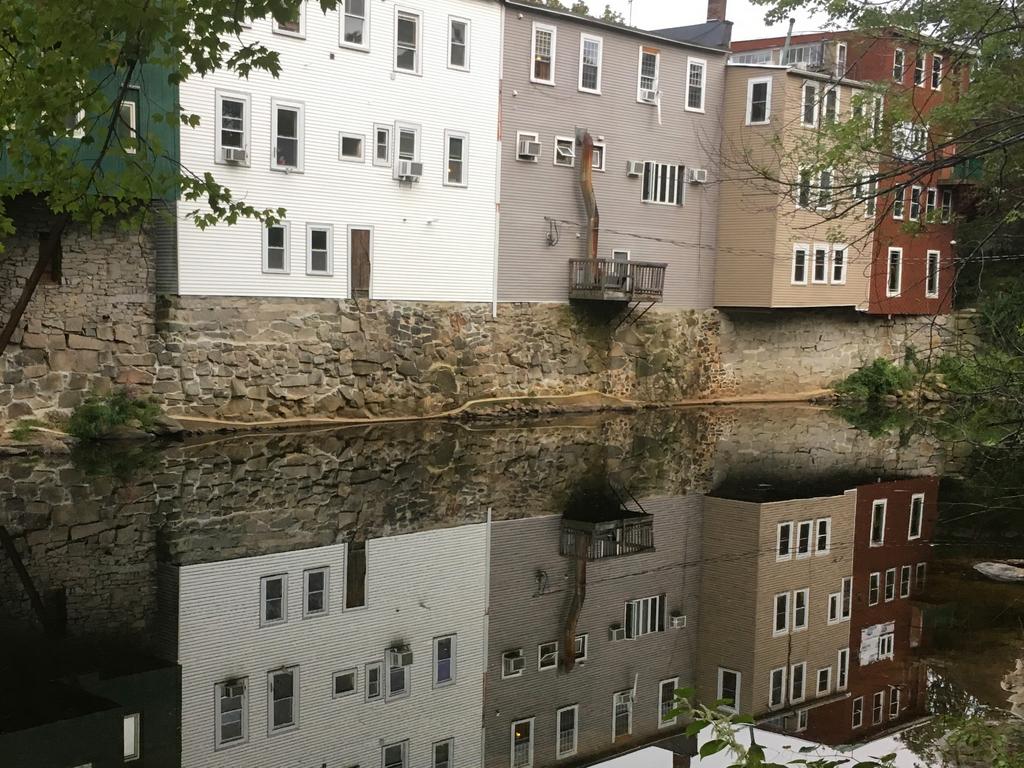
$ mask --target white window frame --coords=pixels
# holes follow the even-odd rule
[[[829,280],[830,256],[830,250],[827,244],[821,243],[814,243],[813,246],[811,266],[811,284],[827,284]],[[822,276],[820,280],[817,275],[818,267],[818,258],[819,252],[822,256],[821,264],[822,270]],[[809,553],[802,556],[806,557]],[[804,525],[803,521],[800,525]]]
[[[455,685],[457,681],[457,635],[451,634],[434,637],[432,645],[432,687],[436,689]],[[451,653],[449,661],[450,663],[450,670],[449,679],[442,681],[438,681],[439,660],[438,651],[439,643],[445,640],[450,640]]]
[[[303,570],[303,618],[313,618],[329,614],[330,575],[328,566],[314,568]],[[309,575],[322,572],[324,576],[323,599],[323,608],[312,612],[308,610],[309,582]],[[325,228],[325,225],[317,225],[309,224],[307,228],[307,245],[311,237],[312,229]],[[332,264],[331,253],[331,237],[330,230],[328,230],[328,267]],[[309,258],[307,258],[307,274],[324,274],[308,272]]]
[[[457,71],[470,71],[471,63],[470,57],[471,53],[471,21],[467,18],[449,15],[448,20],[448,68]],[[453,26],[455,22],[461,23],[465,25],[465,65],[461,66],[452,63],[453,37]]]
[[[131,713],[123,717],[122,742],[122,753],[124,762],[129,762],[139,759],[141,755],[141,713]],[[129,749],[129,736],[131,739],[131,749]]]
[[[809,588],[794,591],[792,602],[793,611],[792,624],[792,631],[795,632],[806,630],[809,624],[809,610],[810,612]],[[798,622],[800,599],[801,595],[803,598],[803,618],[802,622]]]
[[[249,94],[239,92],[217,89],[215,93],[216,105],[216,123],[215,127],[216,135],[214,160],[216,164],[225,165],[239,165],[243,167],[251,167],[251,153],[250,149],[251,139],[251,98]],[[224,145],[222,143],[223,117],[223,102],[226,100],[241,102],[244,106],[242,137],[242,147],[246,152],[246,160],[242,163],[227,163],[223,158]]]
[[[288,615],[288,575],[286,574],[274,574],[262,577],[260,580],[260,627],[275,626],[281,624],[287,623]],[[281,619],[266,619],[266,586],[269,581],[280,579],[282,583],[281,612]],[[287,261],[287,247],[286,249],[286,263]],[[287,241],[287,229],[286,231],[286,243]]]
[[[717,694],[716,699],[720,700],[724,698],[723,693],[723,681],[724,673],[732,674],[736,677],[735,698],[732,705],[722,705],[720,708],[726,711],[735,712],[739,710],[741,698],[742,673],[738,671],[722,667],[718,667],[717,678]]]
[[[382,768],[386,768],[385,757],[385,753],[387,749],[398,747],[401,751],[401,768],[409,768],[408,745],[408,740],[402,740],[404,741],[387,744],[381,744],[381,764]]]
[[[555,79],[557,56],[557,28],[552,25],[534,21],[532,25],[531,36],[530,77],[530,82],[550,86],[555,86]],[[550,79],[542,79],[535,76],[537,51],[536,44],[538,31],[545,31],[550,32],[551,38],[550,67]]]
[[[818,175],[818,191],[817,198],[815,205],[815,210],[830,210],[832,207],[833,187],[834,175],[832,169],[826,168],[820,171]],[[828,181],[827,186],[825,182],[826,177]]]
[[[851,709],[851,728],[853,729],[860,728],[863,724],[863,716],[864,698],[863,696],[853,699]]]
[[[540,136],[538,132],[520,131],[516,131],[516,140],[514,148],[516,155],[516,161],[522,162],[538,164],[543,150],[543,145],[540,141]],[[541,154],[534,158],[524,157],[519,154],[519,148],[523,139],[525,139],[541,143]]]
[[[876,692],[872,696],[872,724],[875,725],[879,724],[884,721],[885,707],[885,690]]]
[[[921,198],[922,187],[914,184],[911,188],[911,192],[909,204],[908,219],[911,221],[919,221],[921,217]]]
[[[401,134],[404,132],[410,132],[414,134],[415,138],[415,150],[412,162],[421,162],[422,150],[422,129],[420,125],[406,122],[397,121],[394,125],[394,131],[392,135],[392,162],[393,178],[397,179],[398,175],[400,156]]]
[[[596,35],[581,32],[579,44],[578,80],[577,82],[579,92],[601,95],[603,62],[603,38]],[[596,42],[598,46],[597,69],[597,84],[595,89],[585,87],[583,83],[584,60],[585,42]]]
[[[951,221],[953,210],[953,191],[950,189],[942,189],[941,211],[940,218],[941,223],[948,223]]]
[[[641,187],[641,202],[648,204],[677,207],[682,207],[685,203],[686,184],[685,179],[686,169],[684,165],[675,163],[666,163],[655,161],[644,161],[644,180],[650,174],[650,182],[647,186],[650,193],[650,197],[644,197],[643,183]],[[674,184],[666,184],[666,190],[670,199],[659,199],[660,185],[658,181],[674,167],[676,176]]]
[[[840,601],[840,621],[846,621],[850,620],[852,613],[853,591],[853,576],[848,576],[841,579]]]
[[[816,696],[825,695],[830,694],[832,687],[832,666],[818,669],[816,676]],[[822,673],[825,673],[825,685],[822,689]]]
[[[393,126],[389,124],[374,124],[373,129],[372,164],[378,167],[391,167],[392,163],[392,152]],[[377,157],[378,141],[378,134],[384,130],[387,134],[387,155],[385,159],[381,159]]]
[[[933,52],[932,57],[932,64],[930,70],[930,82],[931,90],[936,91],[941,91],[943,71],[944,56]]]
[[[444,186],[463,188],[468,188],[469,157],[469,145],[470,137],[468,133],[459,131],[444,130],[444,154],[443,175],[442,180]],[[453,138],[460,139],[462,143],[462,180],[459,182],[449,180],[448,168],[450,160],[450,140]]]
[[[412,678],[409,667],[392,667],[387,653],[385,656],[385,661],[383,666],[385,698],[389,701],[406,698],[410,695]],[[404,687],[399,691],[396,692],[391,690],[391,672],[392,668],[399,668],[403,670]]]
[[[796,559],[804,559],[809,557],[813,554],[814,548],[814,536],[815,532],[813,520],[800,521],[797,525],[796,548]],[[807,532],[807,546],[806,551],[801,551],[801,543],[805,529]],[[827,275],[828,263],[827,252],[825,267]]]
[[[795,730],[799,732],[805,731],[808,726],[809,709],[805,708],[797,711],[797,722]]]
[[[575,153],[575,139],[567,136],[555,136],[552,149],[553,165],[557,167],[568,168],[574,168],[576,156]],[[572,153],[569,163],[559,162],[559,153],[558,151],[560,142],[569,144]],[[517,153],[518,151],[518,138],[517,140]]]
[[[342,47],[360,51],[370,51],[371,17],[371,8],[373,0],[364,0],[364,16],[362,17],[363,23],[363,44],[357,44],[349,42],[345,40],[345,32],[346,20],[350,15],[348,9],[350,5],[346,2],[343,9],[339,14],[339,46]],[[352,18],[361,18],[353,14],[352,14]]]
[[[612,719],[612,729],[611,731],[613,743],[620,738],[633,735],[634,717],[634,703],[632,690],[627,690],[614,693],[613,696]],[[618,733],[616,729],[616,716],[618,707],[623,700],[627,708],[628,719],[625,733]]]
[[[647,90],[653,90],[660,93],[660,49],[649,48],[645,51],[645,46],[640,46],[638,54],[637,88],[636,97],[637,103],[649,104],[641,98],[642,91]],[[653,88],[647,89],[642,87],[641,82],[643,75],[643,58],[645,53],[654,56],[655,60],[655,68],[653,82]]]
[[[829,280],[831,284],[838,285],[846,285],[847,271],[849,260],[849,246],[844,243],[835,243],[831,245],[831,254],[829,266]],[[837,252],[842,252],[842,260],[840,264],[840,277],[836,279],[836,256]],[[828,522],[829,535],[828,539],[830,545],[831,521],[828,517],[829,523]]]
[[[586,661],[589,647],[589,633],[583,633],[576,636],[574,640],[574,663],[581,663]],[[582,654],[579,654],[578,648],[582,645]]]
[[[941,261],[941,252],[937,250],[926,250],[926,259],[925,292],[926,298],[938,298],[940,289]],[[930,287],[931,278],[933,273],[932,266],[932,260],[933,256],[935,261],[934,276],[934,288]],[[912,538],[919,538],[920,532],[918,536]]]
[[[278,35],[300,39],[305,39],[306,35],[306,2],[300,3],[298,20],[299,24],[299,28],[296,32],[280,28],[279,24],[276,20],[272,19],[272,32]],[[367,0],[368,4],[371,1]]]
[[[794,523],[791,521],[785,521],[777,524],[776,550],[775,548],[776,558],[776,562],[786,561],[792,559],[795,550],[793,533]],[[785,554],[780,554],[782,542],[782,529],[788,527],[789,533],[787,540],[787,550]]]
[[[869,531],[869,546],[876,547],[884,545],[887,510],[887,499],[873,499]],[[881,523],[879,527],[880,533],[880,537],[876,542],[873,537],[874,525],[875,518],[880,509],[880,513]],[[898,249],[892,247],[888,250],[899,250],[901,254],[901,266],[902,264],[902,249]]]
[[[868,589],[867,598],[869,606],[877,605],[881,601],[882,591],[882,572],[870,572],[868,582]],[[874,593],[874,597],[872,599],[872,593]]]
[[[889,691],[889,698],[888,715],[889,719],[895,719],[899,717],[900,701],[901,697],[899,687],[895,686],[890,686]]]
[[[771,670],[769,674],[769,684],[768,688],[769,700],[769,709],[778,709],[784,706],[786,702],[787,690],[787,668],[783,666]],[[780,700],[774,702],[773,697],[775,689],[775,678],[777,674],[781,674],[780,696]]]
[[[807,682],[806,678],[807,664],[805,660],[791,665],[789,674],[790,692],[790,703],[794,704],[802,702],[806,699],[807,691]],[[797,668],[801,668],[801,689],[800,696],[795,696],[794,683],[797,679],[794,673]]]
[[[938,190],[934,187],[930,187],[925,189],[925,199],[926,199],[924,211],[926,221],[930,220],[930,216],[935,212],[938,207]]]
[[[367,702],[379,700],[383,700],[385,696],[384,663],[380,661],[365,663],[364,670],[364,700]],[[370,686],[371,671],[376,671],[377,677],[377,693],[371,695]]]
[[[707,82],[707,62],[705,59],[688,56],[686,68],[686,85],[684,95],[684,110],[697,113],[705,113]],[[694,65],[699,66],[701,71],[700,96],[700,103],[699,107],[691,107],[689,103],[692,84],[690,79],[691,69]]]
[[[333,225],[328,224],[308,223],[306,234],[306,275],[311,276],[333,276],[334,256],[334,240]],[[312,263],[312,239],[314,231],[327,231],[327,246],[326,271],[314,271]],[[306,605],[304,598],[303,609],[306,617]],[[327,596],[325,592],[325,607],[327,604]],[[321,615],[319,612],[312,615]],[[304,578],[304,589],[305,587],[305,576]]]
[[[902,84],[905,78],[906,72],[906,68],[905,63],[906,59],[904,49],[898,47],[894,49],[892,75],[894,81]],[[900,73],[899,77],[896,76],[897,65],[897,61]]]
[[[886,297],[897,297],[901,295],[902,287],[903,247],[890,246],[887,250],[886,273]],[[896,289],[891,289],[891,259],[893,253],[899,253],[898,267],[896,275]],[[881,546],[882,542],[869,544],[871,546]],[[883,542],[884,540],[884,531],[883,533]]]
[[[900,567],[899,580],[899,589],[898,594],[901,599],[909,598],[911,593],[912,576],[913,576],[911,565],[903,565]]]
[[[441,764],[445,768],[451,768],[454,764],[454,737],[443,739],[432,743],[431,750],[431,768],[437,768]],[[447,745],[448,751],[448,757],[447,762],[440,764],[437,762],[437,752],[438,746]]]
[[[908,541],[917,539],[921,537],[923,526],[923,522],[925,498],[925,493],[916,493],[911,496],[910,511],[908,522]],[[917,529],[914,533],[915,507],[917,511]],[[929,251],[928,253],[939,253],[936,251]]]
[[[901,221],[904,220],[906,205],[906,187],[900,186],[895,189],[894,194],[892,212],[893,219]]]
[[[813,171],[809,168],[799,168],[797,178],[797,191],[795,199],[795,204],[798,209],[813,209],[812,201],[813,197]],[[806,200],[804,200],[804,195],[806,191]]]
[[[531,717],[518,720],[512,722],[510,728],[510,764],[511,768],[532,768],[534,762],[535,742],[535,718]],[[528,758],[526,762],[516,763],[515,746],[515,734],[516,726],[528,722],[529,727]]]
[[[847,75],[846,73],[848,61],[848,46],[846,42],[838,41],[836,47],[835,76],[838,79],[844,79]],[[841,62],[844,66],[839,66]]]
[[[844,691],[848,688],[849,682],[849,663],[850,655],[848,647],[839,650],[837,654],[837,660],[836,691]]]
[[[406,6],[396,5],[394,15],[394,42],[392,56],[393,72],[418,76],[422,75],[423,52],[423,14],[419,11]],[[398,66],[399,47],[398,42],[398,31],[399,21],[403,16],[409,18],[416,18],[416,34],[414,64],[414,70],[406,69]]]
[[[521,677],[523,673],[523,670],[512,672],[506,674],[506,659],[513,658],[517,656],[522,657],[523,655],[523,649],[519,648],[506,651],[502,653],[502,670],[501,679],[507,679]]]
[[[822,98],[821,109],[819,119],[822,124],[838,124],[841,120],[841,93],[839,85],[837,84],[832,87],[827,89]],[[827,109],[829,97],[834,94],[835,106],[834,114],[830,120],[828,117],[828,111]]]
[[[927,55],[919,50],[915,53],[914,76],[914,83],[915,87],[923,87],[926,83],[929,70],[927,64]]]
[[[358,672],[357,668],[349,668],[333,673],[331,677],[331,695],[332,699],[346,698],[358,694]],[[344,693],[337,693],[336,686],[336,680],[340,677],[346,676],[352,674],[353,682],[353,686],[351,691]]]
[[[745,113],[745,124],[749,126],[754,125],[765,125],[770,124],[771,120],[772,87],[773,81],[773,77],[757,77],[748,79],[747,86]],[[767,83],[766,96],[765,118],[761,121],[752,121],[752,100],[754,85],[762,83]]]
[[[558,652],[559,642],[557,640],[538,644],[537,651],[537,659],[538,657],[537,667],[538,671],[557,670],[558,666]],[[543,663],[546,657],[550,658],[551,662],[547,664]],[[546,652],[544,648],[550,648]]]
[[[679,685],[679,677],[674,677],[659,681],[658,688],[658,727],[663,728],[670,727],[678,722],[678,716],[668,719],[663,719],[662,712],[665,708],[664,687],[667,684],[672,684],[673,696],[668,702],[674,704],[675,698],[675,691]],[[669,711],[674,708],[670,706]]]
[[[793,247],[793,258],[790,277],[792,285],[808,285],[808,265],[810,250],[810,246],[805,243],[796,243]],[[802,251],[804,255],[803,268],[803,280],[796,280],[797,262],[797,254]]]
[[[300,102],[281,100],[274,98],[271,102],[271,134],[270,169],[275,172],[286,173],[304,173],[304,104]],[[297,138],[296,157],[297,166],[282,166],[277,164],[277,153],[278,125],[277,114],[280,109],[291,110],[297,112],[296,121]]]
[[[248,741],[248,710],[249,690],[248,677],[242,677],[230,681],[226,680],[216,684],[215,689],[215,750],[226,749]],[[222,701],[225,687],[228,682],[241,686],[243,690],[240,713],[241,732],[239,737],[224,742],[222,735]]]
[[[579,726],[579,708],[578,704],[573,704],[556,710],[555,735],[556,759],[563,759],[576,755],[578,748]],[[562,750],[561,733],[561,717],[563,712],[574,711],[574,723],[572,745],[571,749],[566,750]]]
[[[139,148],[138,117],[138,106],[135,100],[137,97],[137,90],[133,90],[132,92],[124,95],[119,108],[123,109],[127,107],[129,115],[127,121],[122,121],[127,123],[128,133],[127,138],[128,144],[122,144],[123,151],[127,154],[136,154]],[[122,123],[120,112],[118,118],[118,126]]]
[[[300,681],[298,666],[287,666],[267,672],[267,730],[268,736],[297,729],[299,725],[299,703]],[[273,689],[273,680],[274,676],[283,673],[292,673],[292,722],[287,724],[278,726],[274,726]]]
[[[896,568],[890,568],[885,570],[884,578],[883,595],[884,602],[891,602],[896,599],[897,589],[897,573]]]
[[[801,91],[800,124],[804,127],[814,128],[818,125],[820,104],[818,100],[818,94],[819,90],[818,83],[811,81],[806,81],[802,84]],[[806,122],[807,92],[808,88],[813,89],[812,116],[812,122]]]
[[[830,626],[841,622],[840,614],[841,612],[841,602],[842,598],[841,593],[837,592],[829,594],[828,599],[828,603],[827,624]]]
[[[665,594],[660,594],[627,601],[624,604],[623,624],[627,639],[633,639],[660,632],[664,626],[666,618],[663,613],[666,606]],[[643,607],[646,603],[648,620],[646,626],[642,624],[643,616]],[[633,606],[633,620],[631,623],[628,618],[630,606]]]
[[[791,597],[789,591],[775,594],[772,603],[773,608],[772,617],[772,637],[778,637],[788,634],[790,629],[790,619]],[[779,621],[780,615],[783,619],[783,626],[779,627]],[[780,612],[780,602],[784,602],[784,607]]]
[[[366,151],[366,139],[363,134],[344,132],[339,132],[338,145],[338,159],[344,162],[358,163],[361,164],[365,163]],[[360,152],[359,156],[352,156],[343,154],[343,143],[345,139],[357,139],[360,143]]]
[[[607,160],[607,146],[605,142],[597,141],[593,141],[592,166],[592,170],[604,173],[606,168]],[[600,165],[594,165],[594,159],[598,157],[601,159]]]

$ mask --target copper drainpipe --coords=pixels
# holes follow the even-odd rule
[[[577,129],[576,143],[582,148],[579,154],[579,183],[583,199],[586,215],[586,258],[598,259],[599,214],[593,185],[593,176],[592,161],[594,144],[588,129]]]

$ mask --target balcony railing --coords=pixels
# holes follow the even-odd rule
[[[560,553],[564,556],[585,556],[587,560],[595,560],[641,553],[654,550],[653,518],[645,517],[595,524],[563,519],[561,532]]]
[[[570,259],[570,276],[569,299],[616,301],[637,301],[660,302],[663,298],[664,278],[667,264],[663,263],[609,259]]]

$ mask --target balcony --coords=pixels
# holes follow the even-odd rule
[[[663,263],[609,259],[578,259],[570,259],[570,277],[569,298],[586,300],[632,302],[661,302],[663,298],[664,277],[667,264]]]
[[[597,522],[587,522],[563,518],[561,531],[560,554],[569,557],[584,557],[589,561],[625,556],[654,550],[653,517],[641,514],[625,519]],[[632,514],[624,509],[622,514]]]
[[[975,184],[980,181],[983,170],[983,158],[973,157],[952,165],[941,168],[937,173],[937,183],[941,185],[952,185]],[[944,148],[940,153],[940,157],[944,160],[956,157],[956,145],[951,145]]]

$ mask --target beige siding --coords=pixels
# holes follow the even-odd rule
[[[509,7],[506,12],[502,107],[501,210],[499,264],[499,299],[503,301],[566,301],[569,258],[585,256],[585,238],[580,237],[584,216],[577,169],[553,166],[554,137],[573,137],[576,127],[588,129],[596,140],[606,142],[605,171],[593,174],[600,219],[599,256],[610,257],[613,249],[629,250],[631,259],[666,263],[665,306],[704,307],[711,306],[716,247],[716,214],[719,206],[718,161],[725,63],[724,54],[651,39],[625,31],[611,30],[560,16]],[[642,179],[626,176],[627,160],[672,163],[709,170],[710,184],[685,184],[685,204],[679,207],[641,202]],[[530,82],[532,28],[535,21],[557,27],[554,87]],[[660,82],[663,98],[660,125],[657,107],[636,101],[640,46],[656,47],[661,51]],[[580,36],[582,32],[603,38],[603,59],[600,96],[578,90]],[[706,60],[705,113],[684,110],[687,57]],[[517,132],[538,133],[543,154],[537,163],[517,161]],[[550,228],[544,217],[559,219],[557,245],[547,245]]]

